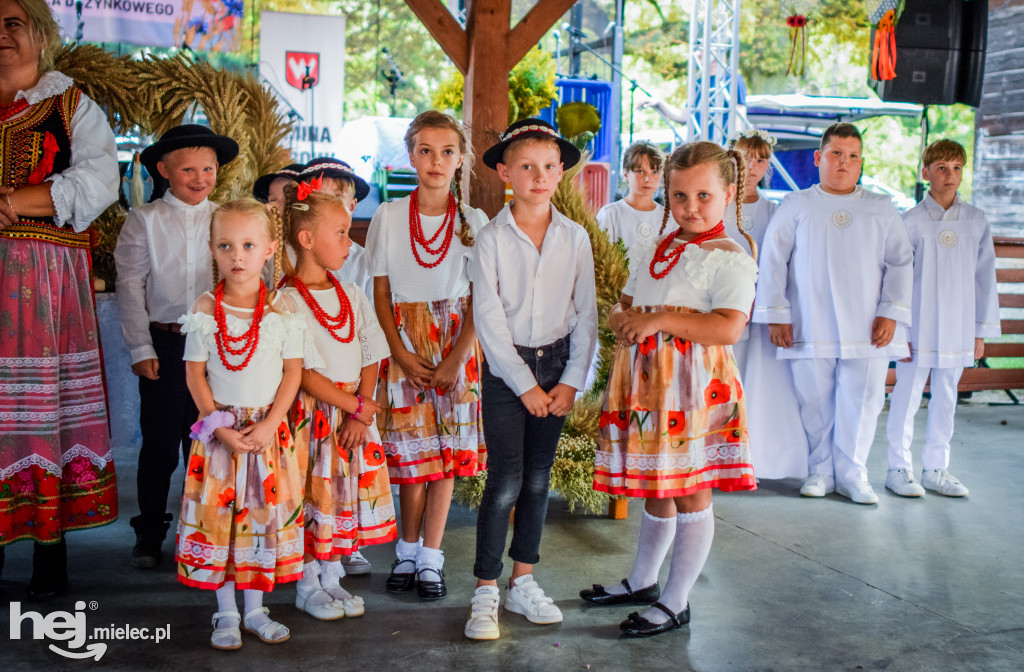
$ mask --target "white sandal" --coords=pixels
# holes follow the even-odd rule
[[[350,597],[344,598],[334,598],[334,604],[340,606],[344,609],[345,616],[350,618],[362,616],[365,612],[365,607],[363,598],[355,595],[350,595]]]
[[[221,650],[236,650],[242,647],[240,628],[241,616],[238,611],[222,611],[214,614],[212,618],[212,623],[214,630],[211,636],[211,646],[216,649]],[[218,622],[222,619],[228,619],[230,618],[235,619],[235,625],[228,627],[221,627]]]
[[[299,585],[296,589],[296,598],[295,605],[297,609],[312,616],[318,620],[327,621],[337,620],[345,617],[346,611],[342,602],[334,600],[327,591],[323,590],[318,583],[315,588],[306,587]],[[314,602],[313,598],[321,593],[330,599],[326,601]]]
[[[278,644],[287,641],[290,637],[290,632],[288,628],[281,623],[271,620],[255,629],[249,626],[248,622],[250,617],[258,613],[269,614],[269,607],[260,607],[247,613],[243,622],[245,631],[255,635],[263,642],[269,644]]]

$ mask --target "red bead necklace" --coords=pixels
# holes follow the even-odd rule
[[[332,273],[328,273],[328,278],[334,287],[337,294],[340,306],[338,315],[333,317],[327,314],[305,284],[297,277],[289,278],[307,305],[313,313],[319,324],[325,328],[335,340],[346,344],[353,340],[355,331],[354,324],[354,314],[351,303],[338,280]],[[338,333],[348,325],[348,333],[345,337]]]
[[[720,221],[715,227],[696,236],[692,240],[681,243],[670,252],[667,251],[672,242],[682,231],[681,227],[661,242],[657,248],[649,267],[650,275],[655,279],[665,278],[678,262],[685,248],[689,245],[694,244],[698,245],[703,242],[715,238],[724,233],[724,224]],[[655,265],[664,263],[669,264],[660,272],[655,271]]]
[[[454,233],[457,209],[454,196],[450,192],[447,208],[442,225],[434,235],[428,240],[423,231],[420,216],[417,187],[410,196],[409,215],[410,244],[416,261],[424,268],[433,268],[439,265],[445,258],[450,248]],[[422,247],[426,255],[434,256],[439,255],[436,260],[431,263],[424,262],[418,247]],[[430,248],[438,239],[443,231],[444,238],[436,249]]]
[[[25,110],[30,106],[26,99],[21,98],[9,104],[0,105],[0,120],[5,121]]]
[[[223,364],[229,371],[239,371],[245,368],[251,360],[258,346],[260,325],[264,312],[267,289],[261,280],[258,301],[254,310],[252,323],[247,331],[239,336],[232,336],[228,334],[226,319],[223,303],[225,281],[221,280],[214,292],[215,302],[215,320],[218,328],[215,337],[218,353]],[[244,361],[237,365],[230,364],[227,359],[228,354],[235,356],[245,356]],[[242,343],[238,348],[234,347],[234,343]]]

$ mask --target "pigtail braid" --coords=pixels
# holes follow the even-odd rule
[[[211,268],[213,284],[215,290],[220,281],[219,275],[219,271],[216,260],[211,253]],[[211,216],[209,232],[209,238],[212,245],[215,216]],[[216,210],[214,214],[216,216]]]
[[[664,190],[664,201],[665,201],[661,226],[658,234],[659,236],[663,234],[665,230],[669,216],[670,197],[669,190],[669,175],[671,171],[671,167],[667,164],[663,172]]]
[[[274,254],[274,263],[272,280],[274,288],[277,288],[282,278],[283,264],[282,259],[287,256],[285,253],[285,243],[283,232],[283,225],[281,216],[277,211],[276,207],[270,206],[268,210],[274,230],[275,237],[278,243],[277,247]]]
[[[295,270],[288,255],[284,249],[286,243],[295,249],[291,218],[292,208],[296,200],[297,189],[292,185],[287,185],[283,191],[284,199],[278,217],[280,228],[280,268],[284,278],[295,275]],[[275,259],[275,267],[279,261]]]
[[[726,152],[735,164],[736,183],[736,194],[735,198],[736,206],[736,216],[737,228],[747,241],[750,247],[752,257],[756,261],[758,257],[758,251],[756,243],[750,234],[743,229],[742,218],[742,207],[745,190],[746,168],[743,152],[735,149],[730,149]]]
[[[463,191],[463,169],[461,165],[456,169],[454,177],[455,191],[457,209],[461,224],[458,234],[461,243],[466,247],[472,247],[474,243],[474,237],[466,218],[464,210]]]

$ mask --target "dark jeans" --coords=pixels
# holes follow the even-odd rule
[[[140,514],[130,521],[138,534],[149,539],[158,541],[164,539],[171,517],[166,511],[171,478],[178,464],[179,450],[186,465],[191,446],[190,427],[198,418],[198,410],[186,385],[184,355],[185,335],[150,327],[150,331],[159,362],[158,380],[139,377],[140,403],[140,422],[142,438],[137,475],[137,485]]]
[[[540,541],[548,504],[550,471],[565,418],[556,416],[539,418],[530,414],[515,393],[499,378],[492,374],[485,360],[482,370],[482,406],[484,430],[487,440],[487,479],[478,515],[476,555],[473,575],[484,580],[495,580],[502,574],[502,562],[511,511],[515,506],[513,534],[509,555],[514,561],[530,564],[538,563]],[[538,348],[517,347],[518,353],[532,370],[540,387],[547,392],[558,383],[569,357],[569,336],[551,345]]]

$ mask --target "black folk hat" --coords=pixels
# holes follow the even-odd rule
[[[370,188],[366,181],[356,174],[352,168],[344,161],[331,157],[322,157],[311,160],[301,171],[298,180],[307,182],[318,177],[327,177],[351,181],[354,185],[356,201],[360,201],[369,194]]]
[[[261,176],[255,181],[252,191],[254,197],[259,201],[263,203],[267,203],[269,198],[269,192],[270,186],[275,179],[280,178],[286,178],[294,182],[298,182],[300,173],[304,168],[306,164],[296,163],[287,166],[276,172]]]
[[[581,154],[578,148],[560,135],[548,122],[538,118],[529,118],[512,123],[499,137],[499,142],[486,150],[483,156],[484,164],[495,170],[498,163],[502,163],[505,150],[512,141],[529,137],[544,138],[554,140],[559,147],[563,169],[568,169],[574,166],[579,162]]]
[[[232,160],[238,155],[239,149],[238,144],[231,138],[214,133],[209,127],[196,124],[183,124],[170,129],[161,136],[160,140],[146,148],[141,155],[141,161],[151,175],[158,175],[157,163],[168,153],[182,148],[203,147],[209,147],[215,150],[218,163],[222,166]]]

